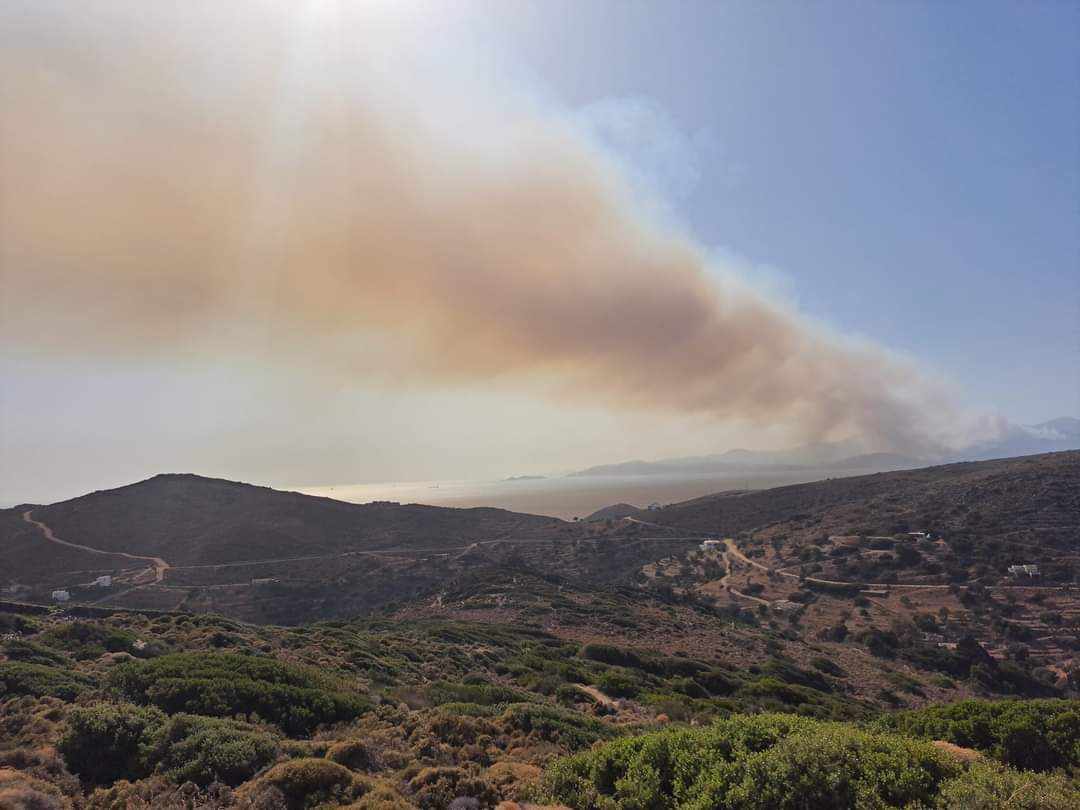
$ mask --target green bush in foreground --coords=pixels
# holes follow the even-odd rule
[[[246,781],[265,766],[275,761],[279,752],[279,745],[276,737],[255,727],[234,721],[187,715],[176,715],[170,719],[163,729],[152,754],[156,769],[178,783],[190,781],[202,786],[215,782],[236,786]]]
[[[128,704],[119,705],[100,703],[89,706],[73,708],[68,718],[68,727],[58,747],[71,770],[89,783],[107,785],[121,778],[131,780],[148,775],[150,771],[149,754],[166,721],[164,713],[153,707],[139,707]]]
[[[301,758],[277,764],[258,779],[245,785],[239,792],[242,797],[257,796],[260,788],[271,786],[282,793],[287,806],[291,810],[325,804],[335,806],[352,801],[367,791],[369,784],[343,766],[325,759],[311,758]]]
[[[711,808],[755,810],[935,807],[964,809],[1010,806],[1008,787],[1025,790],[1031,802],[1014,806],[1050,810],[1079,805],[1080,795],[1063,780],[999,769],[983,764],[970,770],[929,743],[890,733],[866,731],[847,724],[822,722],[790,715],[735,716],[706,728],[672,729],[610,742],[596,749],[557,762],[547,771],[546,786],[549,798],[581,810],[707,810]]]
[[[170,718],[155,707],[143,707],[126,704],[101,703],[73,709],[59,747],[70,769],[88,783],[107,785],[118,779],[139,779],[157,771],[180,783],[190,781],[200,785],[220,782],[233,786],[241,784],[278,757],[279,745],[277,737],[248,724],[229,720],[179,714]]]
[[[939,797],[938,806],[952,810],[998,810],[1003,807],[1012,810],[1074,810],[1080,806],[1080,793],[1064,777],[1015,771],[993,763],[975,763],[958,778],[945,783]]]

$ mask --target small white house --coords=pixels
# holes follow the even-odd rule
[[[714,539],[707,539],[701,543],[700,548],[703,552],[712,552],[719,551],[722,544],[720,540]]]
[[[97,587],[102,587],[104,588],[111,587],[112,583],[111,575],[104,575],[98,577],[92,582],[92,586]]]
[[[1034,577],[1040,574],[1038,565],[1030,564],[1025,564],[1023,565],[1009,565],[1008,570],[1009,574],[1014,577],[1017,577],[1023,574],[1029,577]]]
[[[70,600],[70,593],[66,590],[58,589],[60,590],[54,590],[51,595],[52,599],[57,602],[66,602]]]

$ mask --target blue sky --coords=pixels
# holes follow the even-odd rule
[[[960,384],[973,404],[998,408],[1013,420],[1032,422],[1080,410],[1080,4],[1061,2],[979,2],[921,3],[543,2],[508,4],[509,11],[473,18],[478,38],[501,49],[508,63],[526,70],[570,106],[585,106],[606,98],[645,99],[659,106],[699,150],[693,157],[700,175],[695,190],[672,203],[700,240],[779,271],[803,310],[840,328],[910,353]]]

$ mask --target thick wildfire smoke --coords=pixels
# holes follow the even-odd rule
[[[723,271],[693,239],[649,218],[612,161],[566,115],[503,88],[481,90],[475,78],[433,74],[429,60],[374,18],[345,19],[258,11],[146,16],[137,3],[77,23],[30,3],[0,35],[3,122],[0,126],[0,245],[4,290],[1,332],[7,344],[68,353],[246,353],[284,364],[318,365],[365,382],[407,377],[411,383],[543,385],[550,394],[628,407],[791,425],[807,440],[860,436],[875,448],[925,452],[943,438],[951,418],[937,384],[884,350],[838,338]]]

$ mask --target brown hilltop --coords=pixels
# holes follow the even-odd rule
[[[381,502],[358,504],[190,474],[163,474],[131,485],[97,492],[33,510],[33,517],[47,524],[60,538],[102,550],[162,556],[172,565],[205,564],[402,547],[458,546],[524,531],[529,532],[553,523],[553,518],[519,514],[491,508],[455,509]]]

